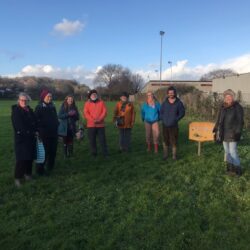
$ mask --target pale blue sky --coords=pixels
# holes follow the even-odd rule
[[[163,78],[169,78],[169,66],[168,61],[172,61],[174,78],[196,78],[207,71],[219,67],[231,67],[242,73],[250,70],[250,1],[244,0],[235,1],[229,0],[212,0],[208,1],[194,0],[156,0],[152,1],[140,0],[98,0],[59,0],[45,0],[41,1],[29,0],[0,0],[0,28],[1,32],[0,41],[0,75],[45,75],[56,77],[74,78],[80,81],[90,82],[97,68],[108,63],[120,64],[140,73],[146,78],[157,78],[160,56],[160,38],[159,31],[163,29],[166,33],[163,38]]]

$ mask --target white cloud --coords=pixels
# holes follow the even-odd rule
[[[207,73],[212,70],[230,68],[234,70],[239,73],[243,73],[250,72],[250,54],[246,54],[241,56],[227,60],[221,63],[212,63],[204,65],[199,65],[192,67],[188,66],[188,60],[181,60],[172,65],[172,74],[173,80],[198,80],[202,75]],[[81,83],[87,84],[91,87],[93,87],[92,81],[96,75],[96,74],[103,66],[98,66],[91,70],[86,69],[85,67],[81,65],[74,67],[61,68],[51,65],[38,65],[28,65],[22,68],[20,72],[14,75],[9,75],[9,77],[36,76],[44,76],[53,78],[66,79],[72,79],[76,80]],[[159,72],[155,72],[155,65],[147,70],[143,69],[134,71],[134,72],[139,74],[146,80],[155,80],[159,79]],[[162,76],[163,81],[166,79],[171,80],[171,71],[170,67],[163,69]]]
[[[53,29],[54,31],[54,33],[65,36],[71,36],[81,32],[83,29],[85,25],[85,24],[79,21],[80,20],[71,21],[65,18],[59,23],[55,24]]]
[[[44,77],[48,77],[62,79],[73,79],[79,82],[79,83],[83,83],[88,85],[90,86],[92,85],[92,81],[95,76],[96,69],[93,70],[93,71],[85,69],[84,67],[80,65],[81,66],[63,68],[57,67],[50,65],[42,65],[36,64],[38,65],[28,65],[22,68],[22,70],[18,73],[14,75],[9,75],[9,77],[16,77],[31,76]]]
[[[246,54],[241,56],[227,60],[221,63],[212,63],[204,65],[199,65],[192,67],[188,66],[188,60],[181,60],[172,65],[172,80],[197,80],[203,75],[213,70],[220,69],[231,69],[239,73],[243,73],[250,72],[250,54]],[[159,71],[155,69],[155,64],[154,66],[154,70],[148,69],[150,70],[140,70],[136,71],[143,76],[146,81],[150,79],[151,80],[155,80],[159,79]],[[171,78],[171,68],[169,67],[162,70],[162,79],[165,80],[165,79],[170,80]]]

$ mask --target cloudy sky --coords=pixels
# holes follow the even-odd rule
[[[214,69],[225,68],[231,68],[240,73],[250,72],[250,0],[212,0],[208,1],[192,0],[105,0],[75,0],[69,1],[65,0],[55,1],[43,0],[39,1],[29,0],[0,0],[0,28],[1,32],[0,47],[0,75],[13,77],[30,75],[60,78],[75,79],[82,83],[90,84],[98,69],[108,63],[120,64],[140,74],[147,80],[159,79],[160,49],[160,31],[166,31],[163,37],[163,68],[162,79],[171,79],[171,66],[173,79],[198,79],[202,75]]]

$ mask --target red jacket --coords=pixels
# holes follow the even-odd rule
[[[104,120],[107,114],[107,109],[103,101],[101,100],[99,100],[95,102],[88,100],[85,104],[84,106],[83,115],[87,121],[87,126],[88,128],[95,127],[104,127]]]

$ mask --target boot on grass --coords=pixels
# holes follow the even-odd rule
[[[64,159],[68,157],[68,146],[69,145],[65,144],[63,146],[64,155]]]
[[[30,175],[24,175],[25,181],[31,181],[32,180],[32,176]]]
[[[242,170],[241,166],[236,166],[236,168],[235,172],[237,176],[241,176],[242,174]]]
[[[173,146],[172,151],[172,156],[173,160],[177,160],[177,147],[175,146]]]
[[[168,158],[168,148],[169,150],[168,145],[167,147],[165,143],[163,143],[163,160],[167,160]]]
[[[150,152],[151,150],[151,143],[147,143],[147,152]]]
[[[154,153],[156,153],[157,154],[159,149],[158,144],[154,144]]]
[[[20,179],[15,179],[15,183],[14,181],[16,187],[19,188],[22,186]]]
[[[73,144],[69,144],[68,147],[68,157],[72,157],[73,155]]]

